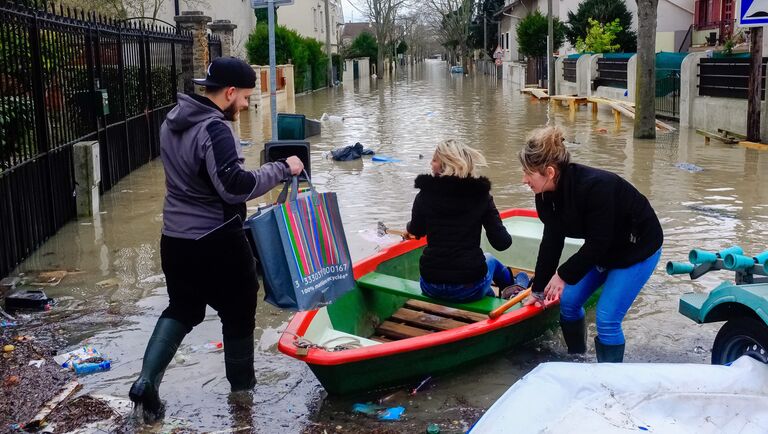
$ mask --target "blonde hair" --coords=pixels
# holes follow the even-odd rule
[[[561,128],[554,126],[546,126],[548,127],[538,128],[530,133],[523,148],[518,154],[520,162],[524,171],[528,173],[532,173],[537,172],[543,174],[547,166],[552,166],[556,168],[559,174],[570,162],[570,155],[564,143],[564,133]]]
[[[440,175],[445,176],[456,176],[462,178],[474,177],[475,167],[488,166],[485,157],[477,150],[463,144],[453,139],[449,139],[438,143],[434,155],[441,164],[441,170]]]

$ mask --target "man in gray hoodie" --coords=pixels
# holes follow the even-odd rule
[[[256,82],[255,71],[242,60],[229,57],[215,59],[208,68],[206,78],[193,80],[206,88],[204,96],[178,94],[178,105],[169,113],[160,130],[161,154],[164,167],[167,191],[164,204],[161,243],[161,260],[169,297],[169,305],[158,320],[145,352],[141,374],[131,387],[129,396],[134,403],[142,405],[145,421],[161,418],[165,410],[158,391],[164,373],[185,335],[204,320],[206,305],[217,311],[222,323],[226,375],[233,391],[253,389],[256,382],[253,368],[255,315],[258,285],[254,259],[243,228],[247,201],[265,194],[287,177],[301,173],[304,166],[298,157],[292,156],[283,161],[268,163],[257,170],[246,170],[240,145],[229,121],[237,120],[241,109],[245,109]]]

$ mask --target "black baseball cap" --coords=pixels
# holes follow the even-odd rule
[[[207,76],[203,79],[193,79],[193,82],[199,85],[209,87],[223,87],[252,88],[256,88],[256,73],[246,62],[238,58],[232,57],[220,57],[213,60],[209,65],[207,69]]]

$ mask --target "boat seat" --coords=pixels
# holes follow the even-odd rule
[[[450,307],[457,309],[483,314],[487,314],[498,307],[504,304],[507,300],[495,297],[488,296],[476,301],[465,303],[454,303],[445,301],[427,296],[421,293],[420,282],[376,272],[372,272],[363,276],[357,280],[357,285],[362,288],[383,292],[390,294],[401,296],[408,299],[413,299]]]

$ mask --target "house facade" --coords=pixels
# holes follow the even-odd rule
[[[278,8],[278,23],[296,31],[303,36],[313,38],[325,45],[326,39],[326,31],[325,0],[295,0],[294,4]],[[340,0],[329,0],[329,7],[331,40],[331,49],[332,53],[338,53],[342,35],[342,28],[344,24],[342,5]]]
[[[687,34],[691,29],[691,25],[694,14],[694,0],[659,0],[657,24],[657,51],[677,51],[684,43]],[[529,14],[537,10],[546,16],[547,10],[547,2],[542,0],[505,0],[504,6],[497,12],[496,17],[499,22],[499,44],[504,54],[502,61],[507,62],[515,62],[523,60],[520,54],[516,39],[517,24]],[[580,0],[562,0],[553,2],[553,16],[557,17],[561,22],[568,22],[568,12],[575,12],[578,8]],[[626,1],[627,8],[633,15],[632,29],[637,30],[637,4],[633,1]],[[574,52],[573,48],[567,41],[559,51],[560,55]],[[702,1],[727,1],[725,0],[698,0]]]

